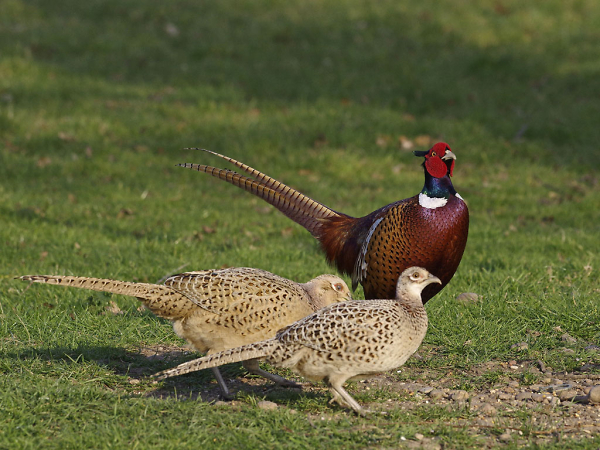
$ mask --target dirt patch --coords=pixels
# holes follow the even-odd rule
[[[466,417],[455,419],[448,426],[466,429],[473,434],[486,437],[489,445],[500,442],[510,442],[524,445],[532,441],[539,444],[565,438],[583,439],[600,435],[600,404],[589,401],[589,393],[597,385],[600,390],[600,375],[597,368],[588,367],[582,372],[569,373],[565,372],[540,371],[538,361],[508,362],[492,361],[467,371],[461,371],[460,378],[491,374],[500,381],[484,386],[470,386],[466,389],[457,389],[457,379],[448,374],[447,370],[425,370],[414,368],[403,368],[399,381],[395,375],[384,375],[359,383],[368,388],[379,388],[402,394],[407,400],[396,402],[383,402],[388,409],[445,408],[449,411],[464,411]],[[530,384],[517,380],[529,377],[538,380]],[[538,377],[530,376],[538,372]]]
[[[376,396],[376,401],[361,401],[365,407],[382,414],[395,410],[444,409],[450,412],[459,412],[445,426],[460,428],[475,436],[480,437],[487,446],[508,443],[525,445],[531,443],[542,444],[562,439],[570,438],[578,440],[600,435],[600,404],[589,401],[589,393],[596,386],[600,386],[600,367],[592,365],[584,366],[577,372],[556,372],[539,361],[490,361],[465,370],[446,367],[436,369],[406,366],[397,371],[384,374],[349,385],[349,392],[360,397]],[[323,384],[302,383],[302,389],[283,388],[259,377],[250,376],[238,365],[222,367],[222,371],[232,392],[268,397],[281,408],[287,408],[281,398],[299,396],[328,396],[327,389]],[[145,394],[162,398],[171,397],[199,399],[236,408],[242,406],[240,401],[222,402],[219,389],[210,371],[203,371],[195,375],[170,379],[162,387]],[[139,351],[149,359],[177,363],[197,355],[177,347],[145,347]],[[409,447],[442,448],[438,438],[416,433],[414,439],[404,442]],[[432,420],[415,423],[435,427],[439,422]],[[339,409],[333,407],[331,413],[321,414],[333,418],[339,414]],[[294,408],[291,400],[289,408]]]

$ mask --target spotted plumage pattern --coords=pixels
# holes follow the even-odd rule
[[[31,275],[19,277],[26,281],[81,288],[136,297],[158,316],[172,321],[175,333],[187,341],[198,351],[212,353],[273,337],[282,328],[328,305],[351,298],[350,290],[343,280],[333,275],[322,275],[306,283],[297,283],[263,270],[248,268],[230,268],[183,273],[169,277],[163,285],[127,282],[87,277]],[[249,370],[284,385],[294,385],[279,376],[262,371],[255,360],[244,365]],[[215,374],[224,395],[228,395],[228,389],[217,368]]]
[[[310,315],[279,331],[274,338],[207,356],[156,374],[157,378],[162,379],[232,362],[265,358],[271,365],[290,369],[304,377],[316,381],[325,380],[329,385],[335,401],[360,413],[364,412],[358,403],[344,390],[343,385],[348,379],[366,377],[399,367],[417,350],[426,333],[428,320],[421,298],[422,289],[433,283],[441,283],[440,279],[420,267],[411,267],[403,272],[397,282],[395,300],[377,300],[351,301],[333,304]]]
[[[421,266],[440,277],[442,285],[430,285],[423,293],[422,298],[424,303],[446,286],[455,273],[462,258],[468,237],[469,215],[467,205],[457,193],[450,180],[456,157],[446,143],[437,143],[428,151],[414,153],[424,159],[425,184],[420,194],[385,206],[363,217],[356,218],[335,211],[245,164],[223,155],[208,150],[200,149],[225,160],[247,174],[242,175],[230,170],[197,164],[180,164],[228,182],[257,196],[274,206],[291,219],[303,226],[320,242],[329,262],[335,264],[338,270],[352,277],[353,288],[362,283],[366,299],[390,298],[395,295],[396,281],[403,270],[412,266]]]

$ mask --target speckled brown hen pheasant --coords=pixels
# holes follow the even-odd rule
[[[275,338],[225,351],[182,364],[175,368],[158,373],[154,376],[161,379],[228,363],[260,358],[277,367],[288,368],[311,380],[326,380],[330,387],[335,401],[360,413],[365,411],[345,390],[342,385],[349,379],[366,377],[399,367],[418,349],[426,333],[428,321],[421,299],[421,292],[429,284],[442,282],[423,268],[414,267],[405,270],[398,279],[395,300],[377,300],[351,301],[334,304],[316,312],[280,331]]]
[[[441,285],[432,285],[425,289],[422,296],[424,303],[436,294],[451,280],[459,265],[467,242],[469,219],[468,207],[453,187],[451,180],[456,157],[446,143],[437,143],[429,151],[414,151],[415,155],[424,157],[425,184],[420,194],[388,205],[358,219],[335,211],[268,176],[236,160],[208,150],[204,150],[229,162],[250,176],[244,176],[232,171],[199,164],[180,164],[180,166],[198,170],[235,185],[261,198],[277,208],[285,215],[304,227],[320,242],[329,262],[334,263],[340,271],[352,277],[353,289],[361,282],[367,299],[394,297],[396,281],[403,270],[412,266],[422,266],[442,279]]]
[[[333,275],[322,275],[306,283],[297,283],[262,270],[249,268],[230,268],[183,273],[169,277],[164,285],[136,283],[85,277],[31,275],[18,277],[23,280],[106,292],[137,297],[157,316],[171,320],[176,334],[187,341],[197,350],[208,354],[274,337],[278,330],[328,305],[351,298],[350,291],[343,280]],[[296,385],[282,377],[260,370],[257,360],[243,363],[247,370],[283,385]],[[229,391],[217,367],[213,370],[223,394],[228,397]]]

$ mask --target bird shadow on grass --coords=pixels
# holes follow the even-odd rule
[[[72,347],[60,346],[48,348],[32,348],[5,354],[6,360],[27,361],[31,371],[36,372],[34,360],[41,362],[39,371],[51,376],[54,371],[57,377],[64,376],[65,366],[75,368],[81,377],[88,373],[90,379],[97,379],[106,381],[114,376],[124,377],[128,380],[111,380],[110,384],[114,387],[126,381],[126,387],[137,386],[144,396],[162,399],[201,400],[207,402],[223,400],[220,390],[211,371],[203,370],[167,379],[157,386],[150,376],[158,371],[167,369],[200,356],[198,353],[180,347],[165,345],[141,346],[132,349],[110,346],[90,346]],[[302,389],[282,387],[260,377],[248,374],[240,363],[222,365],[220,369],[235,398],[242,399],[246,397],[258,399],[265,399],[279,403],[296,403],[302,398],[306,400],[319,397],[323,394],[303,391]],[[99,376],[98,370],[105,373]],[[47,362],[53,363],[49,368]]]

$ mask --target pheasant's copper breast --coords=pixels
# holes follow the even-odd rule
[[[417,196],[392,204],[382,212],[381,221],[372,234],[365,257],[367,272],[363,284],[366,298],[390,298],[394,296],[396,283],[401,272],[410,266],[422,266],[442,280],[442,285],[429,285],[422,293],[423,304],[448,284],[458,267],[467,242],[469,218],[467,206],[459,197],[451,196],[445,206],[434,209],[425,208],[419,205]]]

